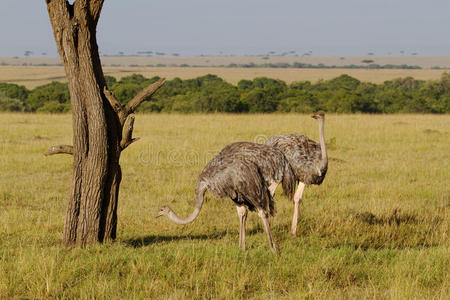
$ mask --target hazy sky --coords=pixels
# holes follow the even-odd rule
[[[315,55],[336,55],[340,56],[363,55],[372,52],[376,55],[400,55],[400,51],[422,55],[450,55],[450,0],[313,0],[307,1],[295,0],[105,0],[98,28],[98,44],[102,54],[116,54],[120,51],[131,54],[141,51],[154,51],[185,55],[216,54],[264,54],[270,51],[282,52],[295,51],[300,55],[308,51]],[[50,56],[57,56],[56,48],[44,0],[0,0],[2,5],[0,12],[0,56],[22,56],[26,50],[33,51],[36,56],[45,53]]]

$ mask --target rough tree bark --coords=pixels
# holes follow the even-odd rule
[[[73,155],[73,170],[71,191],[65,220],[63,242],[67,245],[84,245],[95,242],[102,242],[116,237],[118,196],[121,179],[121,169],[119,163],[121,151],[138,139],[132,137],[134,119],[133,112],[144,100],[148,98],[165,82],[163,78],[143,90],[125,106],[122,106],[112,93],[107,90],[96,43],[96,29],[104,0],[76,0],[71,4],[65,0],[46,0],[48,12],[59,54],[64,66],[71,97],[73,132],[73,146],[61,145],[50,147],[45,155],[64,153]]]

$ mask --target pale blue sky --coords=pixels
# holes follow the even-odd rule
[[[105,54],[116,54],[120,51],[130,54],[146,50],[185,55],[216,54],[265,54],[271,51],[280,52],[295,51],[300,55],[308,51],[318,56],[336,55],[340,56],[363,55],[372,52],[376,55],[399,55],[402,50],[407,54],[416,53],[420,55],[450,55],[450,0],[319,0],[313,1],[289,0],[106,0],[98,28],[98,40],[100,51]],[[56,50],[44,0],[1,0],[0,21],[0,56],[24,55],[25,50],[33,51],[36,56],[44,52],[51,56],[56,56]]]

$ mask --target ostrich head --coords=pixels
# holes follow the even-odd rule
[[[156,218],[160,217],[161,216],[167,216],[173,211],[167,206],[165,205],[161,207],[157,215],[156,214]]]
[[[325,115],[323,111],[319,111],[319,112],[314,113],[311,117],[318,120],[326,118],[325,117]]]

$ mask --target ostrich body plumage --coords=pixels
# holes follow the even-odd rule
[[[296,180],[295,175],[287,159],[281,150],[271,146],[249,142],[236,142],[226,146],[218,155],[230,155],[241,160],[251,161],[258,166],[265,180],[266,185],[269,186],[276,184],[282,183],[284,194],[289,198],[293,197],[295,190]]]
[[[291,134],[283,134],[269,137],[265,143],[265,144],[276,148],[282,151],[286,157],[295,175],[297,181],[303,182],[308,185],[314,184],[319,185],[323,182],[328,168],[328,164],[321,168],[320,169],[321,159],[321,148],[320,144],[310,139],[304,135],[295,133]]]
[[[270,215],[274,215],[274,207],[272,198],[267,187],[261,170],[253,161],[241,158],[230,154],[226,155],[220,152],[206,165],[199,176],[197,186],[200,191],[206,189],[218,198],[229,198],[239,206],[246,205],[250,211],[254,211],[258,209],[262,209]]]

